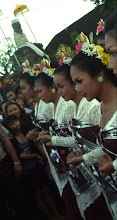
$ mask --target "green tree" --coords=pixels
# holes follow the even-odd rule
[[[16,47],[14,43],[11,38],[6,38],[8,39],[3,39],[0,43],[0,59],[1,57],[0,62],[0,72],[3,76],[5,74],[10,75],[15,73],[16,72],[18,71],[15,69],[11,60],[11,56],[13,56],[15,51],[16,51]]]
[[[74,31],[70,33],[70,39],[71,37],[73,47],[74,47],[78,44],[77,43],[76,37],[78,36],[78,32],[76,31]]]
[[[89,0],[95,3],[93,4],[95,4],[97,8],[99,5],[103,5],[104,6],[100,9],[106,14],[109,14],[110,12],[117,11],[117,0]],[[83,1],[88,1],[86,0],[85,0]]]

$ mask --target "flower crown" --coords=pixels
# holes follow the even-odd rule
[[[69,66],[72,60],[72,58],[75,53],[76,52],[72,51],[70,47],[62,44],[60,44],[60,48],[58,50],[56,54],[56,57],[59,58],[59,66],[63,65],[64,64],[68,64]]]
[[[30,67],[29,62],[30,61],[26,60],[22,63],[23,69],[23,73],[27,72],[30,76],[36,76],[40,73],[42,72],[53,78],[53,74],[55,70],[54,68],[51,68],[50,63],[48,60],[43,58],[39,64],[35,64],[33,67]]]
[[[33,69],[33,67],[31,67],[28,60],[26,60],[22,63],[23,69],[22,70],[24,74],[26,72],[27,73],[31,76],[36,76],[39,72],[38,71]]]
[[[95,58],[100,59],[103,64],[107,66],[105,67],[108,68],[109,58],[109,53],[108,55],[105,51],[104,53],[104,48],[101,47],[101,46],[93,44],[94,43],[90,43],[88,37],[82,32],[81,32],[76,39],[78,40],[78,44],[76,46],[76,53],[80,52],[81,51],[85,54],[87,54],[89,56],[94,56],[95,54]]]
[[[52,78],[55,76],[53,75],[55,70],[55,68],[51,68],[50,61],[44,58],[43,58],[39,64],[38,65],[40,73],[42,72],[51,77]]]
[[[96,36],[97,35],[102,31],[104,30],[104,25],[105,23],[102,18],[101,20],[100,18],[100,22],[99,20],[96,32]]]

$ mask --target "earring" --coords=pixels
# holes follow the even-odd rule
[[[77,92],[77,85],[75,85],[75,89]]]
[[[97,80],[99,83],[103,82],[103,78],[104,77],[100,76],[97,78]]]
[[[33,90],[36,92],[37,90],[35,86]]]
[[[53,93],[55,93],[55,89],[53,88],[51,91],[51,93],[55,94]]]

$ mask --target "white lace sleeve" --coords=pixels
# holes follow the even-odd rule
[[[88,153],[83,155],[83,159],[86,164],[90,166],[98,162],[98,160],[101,156],[106,155],[103,150],[99,147],[100,148],[95,149]]]
[[[101,112],[100,104],[96,104],[98,105],[94,105],[91,109],[90,107],[89,116],[89,121],[93,124],[95,125],[100,124]]]
[[[69,122],[73,117],[74,119],[74,113],[76,109],[77,108],[73,105],[75,104],[72,104],[72,102],[68,105],[67,106],[64,112],[63,118],[64,122],[70,123]]]
[[[113,162],[113,166],[115,171],[117,172],[117,157]]]
[[[58,146],[71,147],[75,147],[75,148],[79,145],[76,144],[75,137],[74,136],[68,137],[56,136],[52,136],[51,141],[51,142],[53,146]]]

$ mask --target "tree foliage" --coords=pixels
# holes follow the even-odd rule
[[[12,74],[17,70],[14,67],[12,62],[10,58],[11,58],[12,55],[13,57],[15,50],[16,52],[16,47],[14,43],[11,38],[5,38],[7,39],[2,39],[2,41],[0,41],[0,59],[1,57],[0,62],[0,72],[3,76],[5,74],[9,75]]]
[[[117,11],[117,0],[89,0],[95,3],[93,4],[95,4],[97,8],[98,6],[103,4],[103,6],[101,10],[106,14],[110,13],[112,11]],[[88,0],[83,0],[86,1]]]
[[[75,47],[77,43],[76,37],[78,36],[78,32],[76,31],[74,31],[70,33],[70,39],[71,37],[73,47]]]

